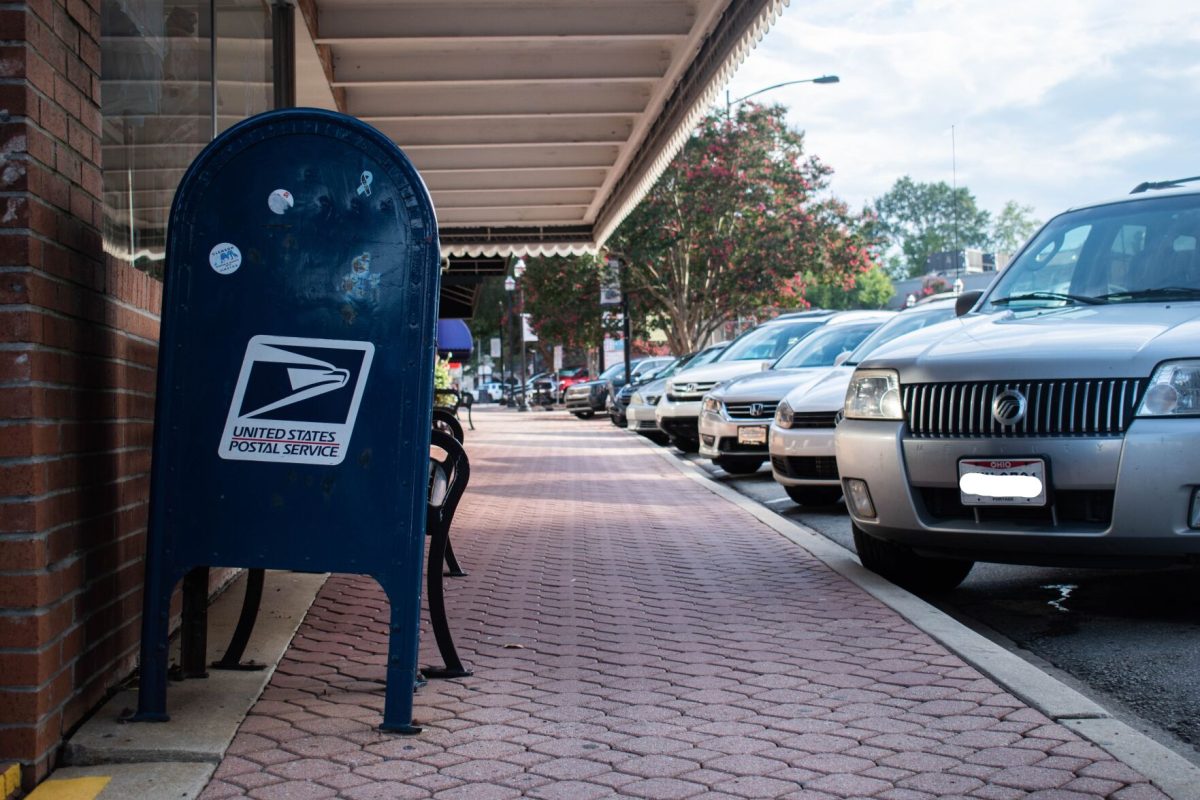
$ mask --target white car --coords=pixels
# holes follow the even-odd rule
[[[846,311],[835,314],[821,327],[802,339],[765,370],[720,383],[704,397],[698,424],[700,439],[699,452],[730,474],[750,474],[756,471],[768,457],[768,428],[780,400],[792,389],[824,374],[840,358],[844,358],[881,325],[895,317],[895,311]]]
[[[632,393],[626,415],[628,429],[646,437],[659,444],[666,444],[668,440],[666,435],[658,426],[655,413],[657,405],[665,390],[667,380],[679,371],[708,363],[716,359],[729,343],[719,343],[692,354],[685,355],[665,371],[663,375],[635,389]]]
[[[954,319],[955,296],[926,302],[901,312],[861,342],[843,363],[823,372],[817,380],[808,382],[790,391],[779,404],[769,431],[769,454],[774,479],[783,486],[792,500],[801,505],[829,505],[836,502],[842,494],[834,449],[835,423],[844,403],[847,388],[857,363],[877,347],[914,331]]]
[[[826,323],[836,312],[822,310],[781,315],[746,332],[730,343],[720,357],[710,364],[681,371],[669,380],[662,398],[656,407],[656,423],[674,445],[685,452],[696,452],[699,448],[698,422],[702,399],[718,382],[760,371],[778,358],[798,341]]]

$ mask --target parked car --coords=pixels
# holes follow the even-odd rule
[[[655,413],[655,408],[665,390],[667,379],[683,369],[708,363],[716,359],[727,346],[726,341],[682,357],[672,365],[657,373],[649,382],[634,388],[626,412],[627,425],[629,429],[660,444],[666,444],[669,437],[658,427]]]
[[[619,377],[622,386],[624,382],[625,363],[620,361],[603,371],[597,380],[578,383],[569,388],[564,395],[564,404],[567,410],[580,418],[589,418],[605,410],[609,382]],[[633,359],[632,366],[639,364],[643,359]]]
[[[656,407],[656,421],[659,428],[668,434],[671,443],[684,452],[696,452],[699,448],[698,422],[702,398],[720,381],[759,371],[775,360],[801,339],[826,323],[836,312],[818,310],[781,315],[744,333],[736,339],[711,363],[681,371],[670,379],[663,396]]]
[[[498,402],[503,394],[503,385],[498,382],[487,382],[480,385],[475,392],[475,401],[481,403]]]
[[[653,379],[656,375],[678,360],[672,356],[666,357],[647,357],[633,369],[632,379],[627,385],[624,381],[624,374],[619,372],[617,380],[610,380],[606,394],[606,410],[613,424],[619,427],[627,427],[626,412],[634,387]]]
[[[844,311],[831,316],[824,326],[803,338],[764,370],[717,384],[703,399],[698,424],[700,453],[730,474],[750,474],[758,470],[768,456],[768,428],[779,402],[788,391],[817,377],[833,366],[840,355],[843,359],[867,336],[896,315],[895,311]]]
[[[590,377],[587,367],[576,367],[559,370],[558,375],[558,385],[559,403],[563,400],[566,390],[575,384],[587,381]]]
[[[936,299],[926,299],[894,316],[860,343],[842,364],[823,371],[817,380],[805,383],[789,391],[777,407],[769,431],[769,454],[774,479],[783,486],[791,499],[800,505],[829,505],[838,501],[842,494],[834,451],[834,432],[837,417],[841,412],[849,382],[857,364],[878,347],[901,336],[954,319],[956,295],[949,293]]]
[[[984,293],[965,293],[953,329],[920,331],[872,352],[856,369],[847,392],[844,419],[834,434],[837,460],[859,556],[866,567],[910,588],[947,589],[961,582],[976,560],[1048,565],[1133,566],[1193,561],[1200,556],[1200,299],[1200,191],[1185,190],[1133,196],[1070,210],[1049,220]]]

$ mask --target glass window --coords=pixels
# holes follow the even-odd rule
[[[165,251],[168,217],[173,196],[186,168],[217,132],[239,120],[272,107],[270,10],[262,0],[217,0],[216,8],[207,0],[101,0],[102,53],[101,98],[104,199],[103,239],[106,253],[160,277]],[[213,61],[220,79],[214,85]],[[213,42],[214,19],[219,41]]]
[[[716,361],[723,362],[745,360],[775,360],[802,338],[823,325],[825,320],[809,320],[790,322],[780,322],[765,324],[749,331],[733,341]]]
[[[953,303],[938,307],[902,311],[892,320],[878,329],[859,344],[844,363],[850,366],[857,364],[879,346],[912,332],[955,318],[956,314]]]
[[[1051,221],[1021,255],[1001,274],[988,298],[990,307],[1014,309],[1088,303],[1140,302],[1168,299],[1200,299],[1200,261],[1195,244],[1200,236],[1200,195],[1175,195],[1107,205],[1066,213]]]
[[[838,354],[851,351],[882,324],[881,321],[841,325],[826,326],[806,337],[772,364],[772,369],[791,369],[811,367],[833,366]]]

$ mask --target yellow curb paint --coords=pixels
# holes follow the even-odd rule
[[[6,800],[14,795],[20,786],[20,781],[21,773],[19,764],[10,764],[3,772],[0,776],[0,800]]]
[[[110,781],[111,777],[101,776],[70,779],[50,779],[43,782],[28,796],[27,800],[95,800]]]

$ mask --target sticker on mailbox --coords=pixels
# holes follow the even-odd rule
[[[300,464],[337,465],[345,458],[374,352],[374,344],[366,342],[257,335],[249,341],[219,447],[220,458]]]

